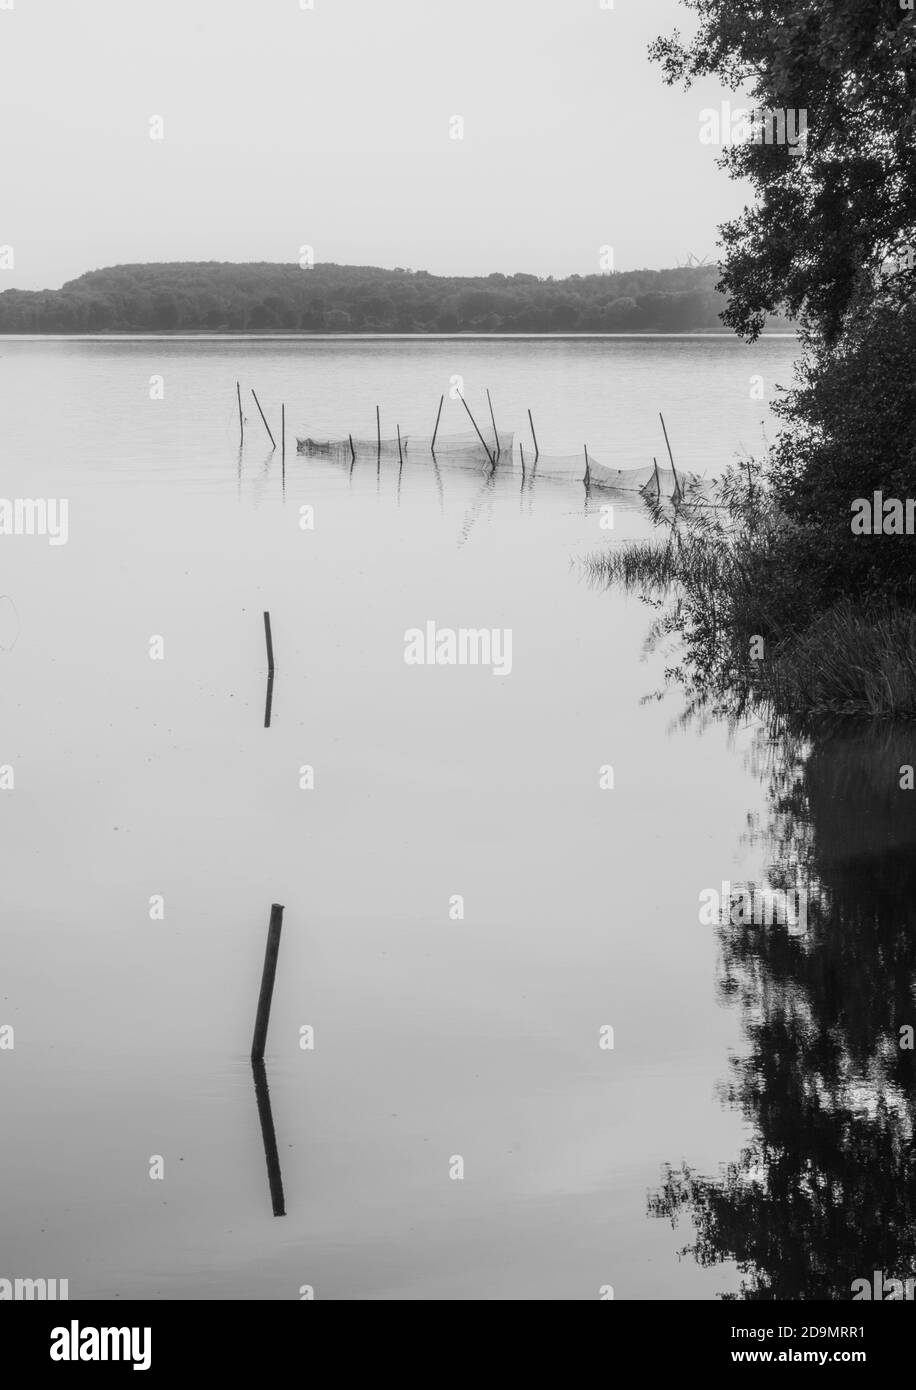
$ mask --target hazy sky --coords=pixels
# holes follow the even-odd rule
[[[14,247],[14,269],[0,272],[0,288],[54,286],[87,270],[121,262],[156,260],[298,260],[301,245],[313,246],[316,260],[404,267],[456,274],[523,271],[557,276],[598,271],[600,246],[613,246],[615,267],[660,266],[715,252],[716,224],[740,210],[748,194],[715,167],[715,150],[699,143],[699,112],[728,96],[713,83],[686,93],[665,87],[645,52],[650,39],[677,26],[692,32],[694,17],[674,0],[614,0],[614,9],[584,0],[312,0],[209,0],[0,0],[0,244]],[[162,117],[164,139],[150,139],[151,117]],[[464,121],[464,139],[451,139],[453,115]]]

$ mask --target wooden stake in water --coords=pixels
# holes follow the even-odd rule
[[[435,444],[439,426],[444,399],[444,395],[440,396],[440,400],[434,432],[431,445],[431,453],[435,453]]]
[[[271,624],[270,615],[268,611],[264,611],[264,621],[268,663],[268,672],[272,675],[275,669],[274,662],[274,656],[272,643]]]
[[[268,673],[266,695],[264,727],[269,729],[271,722],[272,700],[274,677],[274,660],[269,612],[264,611],[264,620],[268,662]]]
[[[380,414],[379,407],[378,404],[376,409],[377,413],[377,432],[378,454],[380,460],[381,443],[380,422]]]
[[[585,462],[585,472],[583,480],[586,489],[588,489],[590,485],[590,469],[587,449],[587,445],[584,446]]]
[[[680,494],[680,486],[676,470],[664,420],[660,411],[659,416],[663,430],[672,470],[675,481],[675,491],[676,495]]]
[[[278,904],[272,904],[257,1012],[250,1059],[255,1063],[263,1061],[277,964],[284,907]]]
[[[286,451],[285,442],[285,404],[281,404],[281,459],[282,481],[285,489],[285,455]]]
[[[489,390],[487,388],[487,397],[496,446],[496,458],[499,459],[501,451],[499,442],[499,438]]]
[[[520,456],[522,471],[524,478],[525,470],[525,459],[523,445],[520,439],[519,444]]]
[[[399,453],[399,467],[403,467],[403,459],[401,439],[399,424],[397,426],[397,433]]]
[[[351,455],[351,464],[355,462],[356,454],[352,438],[352,434],[349,434],[348,436]]]
[[[240,430],[240,447],[244,442],[244,426],[240,388],[240,384],[237,380],[237,391],[238,407]]]
[[[476,422],[463,396],[459,392],[459,397],[470,419],[480,441],[484,448],[491,465],[495,467],[495,459],[478,427]]]
[[[530,409],[528,411],[528,415],[535,451],[535,464],[539,456],[539,448],[534,428],[532,415]]]
[[[252,389],[252,394],[272,444],[274,449],[277,447],[273,436],[259,401],[253,388]]]

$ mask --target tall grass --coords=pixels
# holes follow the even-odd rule
[[[776,707],[795,714],[858,714],[873,719],[916,719],[916,613],[910,610],[874,602],[861,606],[846,598],[813,621],[805,631],[778,645],[766,672],[766,692]]]

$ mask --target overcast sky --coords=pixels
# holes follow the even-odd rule
[[[177,260],[296,261],[303,245],[313,246],[315,259],[462,274],[523,271],[554,276],[599,271],[599,247],[612,245],[617,269],[673,265],[691,253],[714,255],[717,224],[741,209],[748,193],[715,167],[715,149],[699,142],[699,111],[729,96],[713,83],[686,93],[666,87],[645,53],[650,39],[677,26],[692,33],[694,19],[676,0],[614,0],[613,10],[586,0],[312,0],[209,0],[0,0],[0,243],[14,248],[14,269],[0,272],[0,289],[53,287],[90,269],[123,262]],[[150,139],[152,117],[162,118],[164,139]],[[464,139],[451,139],[454,115],[464,121]]]

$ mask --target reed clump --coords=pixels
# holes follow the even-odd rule
[[[710,497],[691,497],[689,490],[678,504],[659,502],[651,507],[658,534],[647,541],[617,546],[589,557],[585,564],[590,582],[636,594],[660,611],[649,633],[649,649],[661,649],[667,638],[676,637],[679,661],[665,675],[688,688],[692,706],[740,717],[752,709],[778,721],[798,725],[827,716],[863,716],[873,720],[916,720],[916,610],[898,600],[874,595],[859,601],[845,594],[827,608],[819,608],[811,580],[819,560],[809,532],[783,512],[752,464],[730,467]]]

